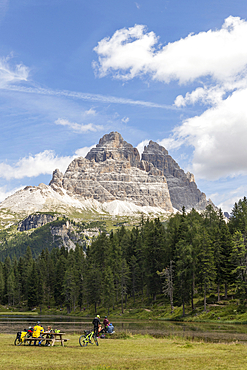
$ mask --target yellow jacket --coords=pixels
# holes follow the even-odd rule
[[[35,325],[37,326],[34,326],[33,335],[31,335],[35,338],[38,338],[39,337],[41,332],[44,332],[44,328],[39,325]]]

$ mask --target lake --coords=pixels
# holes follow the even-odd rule
[[[124,320],[113,320],[113,324],[116,332],[130,332],[134,334],[148,334],[158,336],[180,336],[193,339],[201,339],[205,341],[218,342],[227,342],[238,341],[243,343],[247,343],[247,325],[243,324],[237,325],[233,324],[211,323],[190,323],[152,320],[150,321]],[[50,316],[32,317],[20,315],[0,315],[0,333],[16,334],[17,331],[21,331],[30,326],[34,326],[36,321],[40,320],[42,324],[46,329],[49,324],[55,329],[59,329],[67,333],[82,334],[84,330],[88,330],[92,328],[92,321],[93,317],[89,318]]]

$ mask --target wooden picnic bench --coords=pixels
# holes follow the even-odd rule
[[[30,346],[32,344],[30,343],[37,341],[37,342],[41,342],[41,344],[44,342],[48,342],[52,345],[50,346],[54,346],[56,342],[60,342],[62,346],[64,346],[64,342],[66,342],[70,339],[64,338],[63,339],[63,335],[65,335],[65,333],[59,333],[43,332],[42,335],[42,337],[35,338],[35,337],[24,338],[24,345],[25,343],[25,342],[29,342]]]

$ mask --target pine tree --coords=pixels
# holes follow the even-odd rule
[[[39,288],[38,273],[37,266],[35,261],[33,261],[32,268],[28,277],[28,306],[30,310],[38,305],[40,300],[39,297]]]
[[[228,291],[228,287],[232,281],[232,261],[231,257],[233,248],[232,238],[227,225],[224,220],[222,213],[220,209],[219,216],[219,227],[218,242],[220,243],[219,247],[220,251],[220,255],[216,261],[218,262],[218,270],[217,268],[218,274],[217,273],[218,281],[218,287],[221,281],[225,287],[225,297],[227,300]],[[219,262],[219,258],[222,260]],[[220,272],[220,276],[218,275]]]
[[[5,283],[4,280],[3,265],[1,261],[0,263],[0,304],[3,304],[4,298]]]
[[[215,272],[214,257],[213,252],[212,243],[208,234],[205,228],[206,227],[202,227],[199,248],[197,271],[198,277],[201,284],[202,289],[204,297],[204,311],[206,311],[206,295],[213,283],[215,278]]]
[[[173,261],[170,261],[170,262],[169,266],[162,270],[161,272],[157,271],[157,273],[160,277],[164,279],[162,286],[164,295],[169,297],[170,301],[171,308],[171,312],[172,314],[174,309],[173,305],[173,301],[174,283],[174,278],[173,265]]]
[[[61,307],[63,305],[64,301],[64,282],[66,267],[67,262],[65,256],[64,258],[64,254],[61,254],[59,258],[56,263],[55,268],[55,274],[56,278],[54,284],[54,297],[56,305]]]
[[[10,305],[14,306],[14,302],[15,288],[15,278],[13,269],[12,267],[8,275],[6,285],[7,290],[6,291],[7,296],[8,300],[8,304],[10,307]]]
[[[127,288],[129,277],[129,268],[125,259],[123,258],[121,261],[121,270],[120,274],[121,284],[121,303],[122,313],[124,313],[123,306],[123,302],[125,296],[125,307],[126,309],[127,293]]]
[[[236,231],[233,236],[233,248],[232,250],[231,257],[233,264],[233,269],[232,273],[236,280],[238,289],[242,302],[246,296],[247,292],[247,250],[244,241],[244,239],[240,231]]]
[[[6,257],[5,261],[4,262],[3,270],[4,274],[4,303],[8,303],[9,299],[8,298],[8,286],[7,284],[9,275],[10,275],[12,268],[11,260],[10,257]]]
[[[157,271],[160,271],[164,265],[165,261],[164,255],[165,245],[163,229],[162,225],[159,220],[160,219],[155,219],[155,221],[148,222],[145,224],[144,231],[145,264],[145,274],[148,293],[152,295],[155,302],[157,293],[161,292],[161,285],[160,280],[157,274]]]
[[[110,308],[113,304],[114,300],[114,277],[110,267],[109,265],[105,270],[103,274],[102,288],[101,297],[103,303],[106,308],[107,306],[108,314],[109,316],[109,312]]]
[[[186,240],[182,239],[176,244],[176,272],[178,281],[179,293],[182,300],[183,312],[183,316],[185,316],[185,303],[189,301],[191,291],[192,271],[192,249],[190,244]]]

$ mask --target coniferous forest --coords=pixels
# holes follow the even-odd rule
[[[202,214],[192,209],[189,213],[175,214],[162,224],[159,219],[143,219],[138,227],[134,227],[130,230],[123,227],[109,234],[102,232],[85,251],[79,244],[73,251],[63,248],[44,249],[38,257],[33,258],[30,246],[19,259],[7,257],[4,262],[0,262],[0,304],[18,307],[55,307],[64,309],[69,313],[80,307],[80,309],[91,306],[96,310],[99,305],[109,311],[118,304],[123,308],[130,298],[134,304],[135,299],[150,296],[154,302],[158,294],[164,294],[166,303],[170,305],[172,313],[174,306],[182,306],[185,315],[185,304],[194,309],[194,296],[199,294],[204,300],[204,309],[206,309],[207,297],[211,294],[217,294],[218,300],[228,297],[230,290],[243,304],[246,299],[247,289],[247,199],[244,198],[234,205],[229,222],[226,223],[221,210],[216,211],[210,204]]]

